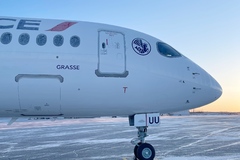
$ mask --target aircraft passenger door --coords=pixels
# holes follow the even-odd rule
[[[62,115],[61,112],[61,83],[63,82],[63,78],[61,76],[57,75],[48,75],[20,74],[15,77],[15,81],[18,83],[19,101],[20,108],[22,116],[58,116]]]
[[[106,31],[102,30],[103,31],[99,31],[98,36],[99,40],[98,41],[98,68],[96,71],[96,75],[100,77],[125,77],[128,75],[128,71],[126,69],[126,59],[125,38],[123,33],[111,31]]]

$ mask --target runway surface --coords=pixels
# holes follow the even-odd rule
[[[88,160],[131,160],[133,156],[133,150],[134,146],[130,143],[131,139],[137,136],[137,129],[128,126],[128,118],[98,118],[94,119],[57,120],[55,121],[45,120],[31,121],[19,120],[10,126],[5,125],[11,119],[0,119],[0,160]],[[240,116],[227,115],[225,116],[207,116],[161,117],[161,125],[158,127],[152,127],[147,130],[150,136],[145,139],[154,146],[156,151],[156,156],[155,160],[240,160]]]

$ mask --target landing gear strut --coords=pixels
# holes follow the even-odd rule
[[[155,156],[155,150],[151,144],[147,143],[145,143],[145,137],[149,136],[147,134],[147,126],[143,126],[145,127],[137,127],[138,131],[138,138],[133,139],[131,142],[131,143],[135,145],[134,150],[135,160],[153,160]]]

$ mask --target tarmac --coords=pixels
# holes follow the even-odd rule
[[[132,138],[136,138],[137,134],[137,128],[128,126],[128,118],[105,118],[83,119],[62,119],[54,121],[48,120],[30,120],[21,119],[7,127],[7,122],[11,119],[0,119],[0,160],[88,160],[132,160],[134,147],[130,142]],[[240,116],[232,115],[203,115],[199,116],[161,116],[161,125],[157,127],[149,127],[148,132],[149,136],[146,139],[147,142],[153,145],[156,151],[156,155],[155,160],[240,160]]]

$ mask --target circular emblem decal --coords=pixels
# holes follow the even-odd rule
[[[148,55],[151,51],[151,45],[145,40],[141,38],[135,38],[132,42],[132,47],[134,51],[138,54],[143,56]]]

